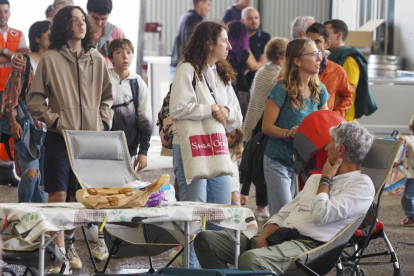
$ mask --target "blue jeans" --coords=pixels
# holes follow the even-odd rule
[[[44,163],[45,149],[44,145],[41,145],[41,149],[40,147],[41,152],[40,159],[39,158],[39,163],[40,175],[42,176],[40,182],[40,186],[43,191],[44,187]]]
[[[170,77],[171,83],[173,80],[175,75],[176,69],[176,67],[170,65]]]
[[[180,145],[173,145],[173,164],[174,172],[177,178],[181,201],[193,201],[226,204],[231,205],[231,176],[224,176],[207,179],[202,179],[195,181],[188,185],[185,180],[183,163],[181,153]],[[199,264],[195,253],[193,243],[190,244],[190,268],[199,268]],[[212,223],[207,222],[206,229],[211,230],[222,230],[222,228]],[[185,258],[183,258],[183,263],[185,262]],[[200,232],[199,229],[196,234]]]
[[[43,203],[47,201],[47,194],[41,188],[40,182],[42,177],[40,173],[39,164],[39,159],[33,159],[29,160],[19,155],[18,159],[18,163],[22,170],[22,175],[20,181],[18,185],[18,202],[32,202]],[[19,102],[20,111],[22,112],[21,117],[16,119],[20,125],[21,125],[27,122],[29,123],[33,123],[33,120],[30,115],[24,103]],[[7,119],[2,119],[4,120],[0,120],[0,136],[2,132],[9,135],[11,134],[11,127]],[[28,178],[26,174],[30,169],[37,170],[37,175],[33,178]],[[17,149],[14,151],[18,154],[19,153]]]
[[[402,207],[405,214],[406,218],[414,218],[414,178],[409,178],[406,183],[404,192],[403,196],[401,200]]]
[[[264,171],[264,175],[266,183],[270,217],[271,216],[278,213],[280,209],[294,198],[296,189],[294,181],[294,174],[292,170],[282,165],[278,162],[269,158],[265,155],[263,161]]]

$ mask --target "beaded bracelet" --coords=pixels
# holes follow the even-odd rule
[[[330,184],[331,186],[331,179],[330,179],[327,177],[323,176],[322,178],[321,176],[320,182],[326,182]]]
[[[331,180],[329,178],[325,177],[321,177],[319,184],[319,188],[321,185],[327,185],[330,190],[332,183],[331,185]]]
[[[328,186],[328,190],[329,188],[330,190],[331,186],[328,182],[320,182],[318,188],[322,186],[323,185],[324,185]]]

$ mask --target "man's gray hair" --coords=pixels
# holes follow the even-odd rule
[[[241,14],[241,18],[244,19],[246,18],[246,13],[250,10],[257,10],[253,7],[249,6],[250,7],[247,7],[243,9]]]
[[[365,128],[357,122],[343,122],[337,127],[331,127],[330,132],[331,137],[335,140],[335,147],[339,147],[342,143],[345,147],[344,161],[348,162],[353,164],[360,165],[368,153],[371,147],[374,140],[374,136]]]
[[[291,34],[293,39],[295,39],[301,36],[301,33],[302,31],[306,33],[307,28],[309,27],[307,23],[308,20],[316,21],[314,20],[316,19],[312,16],[297,16],[292,22]]]

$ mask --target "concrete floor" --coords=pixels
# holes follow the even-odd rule
[[[398,224],[403,217],[403,213],[400,205],[401,195],[382,196],[381,203],[380,220],[384,222],[386,232],[396,252],[402,267],[404,275],[414,275],[413,251],[414,247],[405,243],[414,243],[413,227],[402,227]],[[148,168],[138,174],[144,180],[151,181],[163,173],[169,173],[173,182],[174,178],[171,157],[159,157],[160,143],[156,141],[152,143],[148,159]],[[125,259],[112,259],[107,270],[108,274],[124,273],[126,274],[131,273],[146,272],[149,267],[148,257],[136,257]],[[75,235],[77,240],[76,245],[77,251],[82,260],[83,264],[82,269],[73,269],[73,275],[93,275],[94,271],[88,255],[85,243],[82,238],[81,231],[77,231]],[[17,189],[12,187],[0,186],[0,202],[17,202]],[[381,266],[376,266],[364,268],[370,275],[393,275],[392,265],[389,264]],[[168,261],[168,255],[169,251],[153,258],[153,263],[155,268],[163,267]],[[380,252],[385,248],[382,241],[379,239],[371,242],[367,250],[370,253]],[[253,190],[249,199],[248,207],[254,209],[255,205],[255,198]],[[379,260],[387,261],[391,258],[389,256],[374,259]],[[11,266],[17,270],[18,275],[22,275],[22,270],[15,266]],[[103,263],[98,263],[98,268],[103,269]],[[328,275],[336,275],[334,269]],[[264,223],[259,223],[261,229]]]

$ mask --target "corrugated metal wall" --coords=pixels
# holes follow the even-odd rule
[[[177,26],[179,19],[183,13],[193,8],[192,4],[192,0],[147,0],[146,5],[146,22],[158,22],[163,24],[161,41],[162,41],[164,50],[163,51],[163,55],[170,55],[172,50]],[[206,20],[216,20],[220,19],[222,14],[227,7],[235,3],[235,0],[212,0],[211,9],[207,16]],[[253,0],[253,5],[257,8],[257,0]]]
[[[302,15],[314,15],[317,21],[322,22],[329,19],[330,5],[330,0],[253,0],[253,6],[257,8],[260,1],[260,9],[262,21],[262,29],[274,36],[282,36],[290,38],[291,21],[297,16]],[[192,0],[147,0],[146,9],[146,22],[158,22],[163,24],[162,32],[163,54],[170,55],[172,49],[178,21],[181,15],[188,10],[192,8]],[[206,19],[209,20],[215,20],[220,19],[223,12],[227,7],[235,3],[235,0],[212,0],[211,9]]]
[[[279,36],[291,39],[291,23],[296,16],[314,16],[317,22],[323,22],[329,19],[331,4],[331,0],[261,0],[261,5],[260,9],[262,21],[262,28],[264,31],[269,33],[273,36]]]

